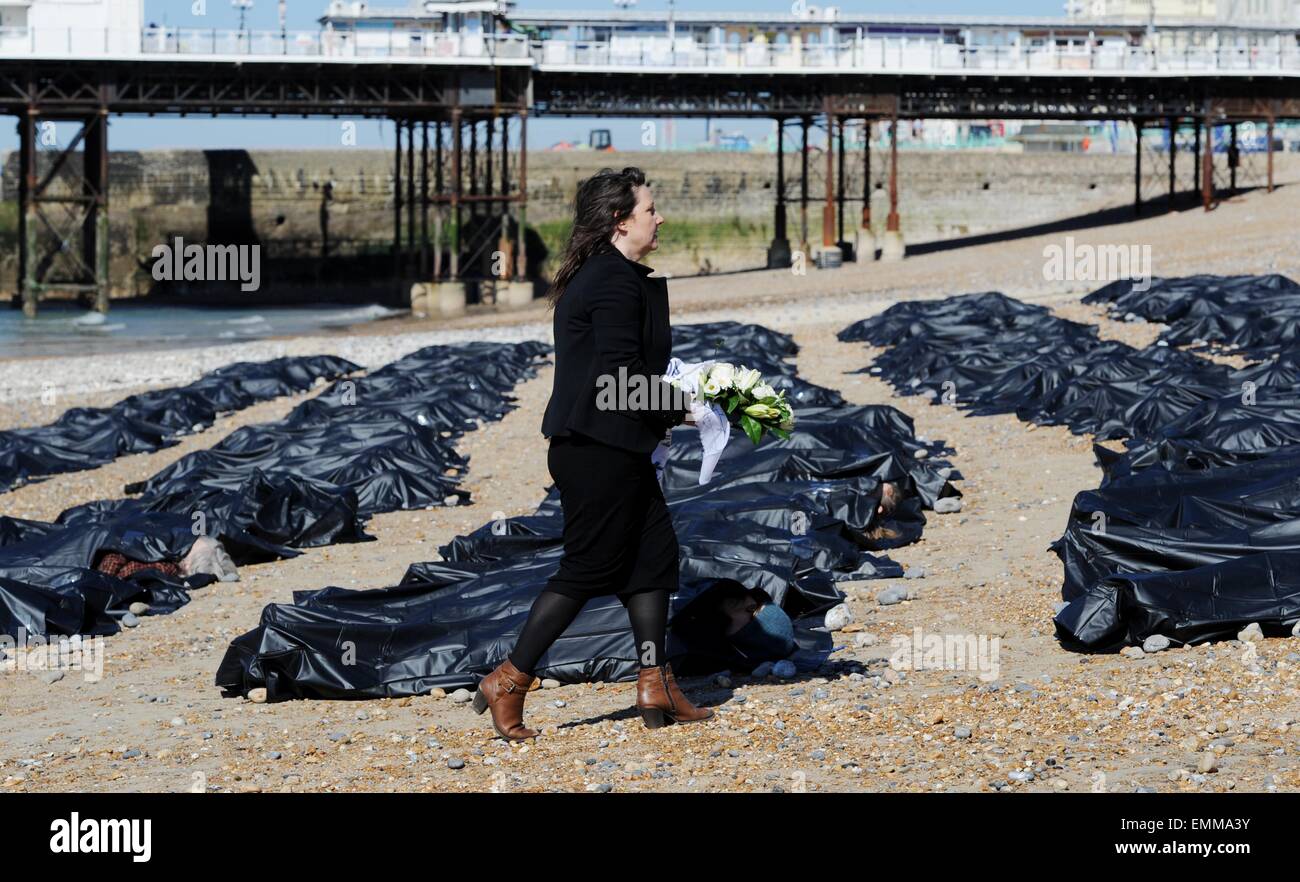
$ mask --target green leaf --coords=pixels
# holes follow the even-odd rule
[[[789,432],[778,427],[773,427],[771,430],[773,433],[784,440],[787,440],[791,437]]]
[[[760,442],[762,434],[762,426],[754,419],[748,415],[743,415],[741,419],[741,424],[744,430],[752,442],[756,445]]]

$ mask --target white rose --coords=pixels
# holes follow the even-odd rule
[[[742,368],[736,375],[735,382],[736,388],[743,392],[749,393],[750,389],[762,378],[760,372],[754,369],[746,369]]]
[[[716,380],[711,377],[704,382],[702,387],[704,395],[711,397],[719,395],[723,389]]]
[[[768,383],[761,383],[753,389],[752,396],[759,401],[775,396],[775,391]]]
[[[735,380],[735,370],[732,365],[725,363],[718,363],[710,371],[708,376],[710,381],[716,382],[721,389],[731,389]]]

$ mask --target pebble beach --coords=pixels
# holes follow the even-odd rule
[[[469,692],[362,702],[303,700],[269,704],[220,696],[212,677],[229,641],[254,626],[264,605],[319,587],[372,588],[395,584],[411,562],[431,559],[439,546],[497,516],[532,513],[550,483],[539,426],[554,376],[551,364],[516,389],[517,409],[463,437],[472,505],[379,514],[366,527],[379,541],[308,550],[297,558],[241,568],[241,580],[199,589],[186,607],[106,638],[103,678],[92,680],[75,671],[0,670],[0,787],[13,791],[1007,791],[1300,791],[1300,639],[1243,639],[1185,648],[1091,656],[1062,650],[1052,633],[1062,567],[1046,547],[1061,533],[1074,495],[1099,483],[1089,437],[1020,422],[1012,415],[976,417],[917,396],[904,396],[861,370],[878,352],[836,339],[837,330],[901,301],[996,290],[1100,327],[1102,335],[1141,347],[1156,339],[1158,326],[1113,321],[1079,299],[1102,283],[1044,279],[1044,248],[1062,243],[1150,245],[1154,275],[1282,273],[1300,280],[1300,186],[1234,197],[1211,212],[1191,210],[1114,225],[925,253],[897,263],[849,263],[838,269],[772,270],[675,279],[669,282],[673,324],[725,320],[757,323],[794,335],[800,376],[840,391],[850,403],[892,404],[914,417],[918,435],[949,443],[963,498],[958,512],[930,514],[922,541],[888,553],[908,570],[908,579],[839,583],[848,595],[829,664],[811,676],[719,676],[681,681],[693,700],[718,711],[711,722],[646,731],[633,708],[634,684],[543,685],[527,697],[524,719],[544,734],[530,744],[508,744],[469,708]],[[540,300],[528,308],[441,321],[402,317],[305,336],[112,356],[0,359],[0,428],[40,425],[75,406],[106,406],[134,392],[186,383],[225,363],[331,353],[373,369],[427,345],[474,340],[551,340],[550,315]],[[98,469],[37,481],[0,496],[0,513],[49,520],[76,503],[122,495],[122,488],[246,425],[279,419],[317,390],[252,406],[155,453],[125,457]],[[889,662],[922,634],[978,634],[998,649],[989,670],[900,670]]]

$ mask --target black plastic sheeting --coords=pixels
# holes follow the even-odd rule
[[[458,486],[469,461],[453,449],[458,439],[481,421],[497,420],[515,407],[510,389],[536,373],[536,363],[551,351],[548,345],[532,341],[518,344],[476,343],[426,347],[364,377],[341,379],[276,422],[240,428],[213,447],[186,456],[144,482],[126,489],[139,497],[97,501],[66,509],[53,524],[0,516],[0,631],[16,637],[19,629],[41,636],[116,633],[119,619],[133,601],[150,603],[150,614],[167,613],[188,602],[188,591],[212,582],[211,575],[179,579],[148,569],[125,581],[92,569],[100,552],[117,551],[139,561],[177,560],[187,554],[199,533],[219,540],[237,565],[297,556],[302,548],[373,539],[363,529],[365,518],[377,512],[469,501],[469,494]]]
[[[1258,359],[1300,347],[1300,284],[1280,274],[1257,276],[1224,276],[1202,275],[1179,278],[1153,278],[1142,284],[1127,279],[1113,282],[1085,297],[1083,303],[1107,305],[1113,318],[1130,321],[1141,319],[1169,326],[1159,339],[1171,346],[1187,346],[1217,349]]]
[[[934,402],[949,402],[974,414],[1014,413],[1018,418],[1041,425],[1066,425],[1076,434],[1091,433],[1101,440],[1146,436],[1205,401],[1240,391],[1243,380],[1228,368],[1171,347],[1156,345],[1140,350],[1119,342],[1099,340],[1096,327],[1058,318],[1046,309],[991,292],[931,301],[906,301],[841,330],[838,339],[891,347],[868,368],[858,371],[879,375],[903,394],[924,394]]]
[[[212,371],[186,386],[155,390],[131,396],[107,408],[71,408],[56,421],[45,426],[0,431],[0,494],[31,479],[95,468],[128,454],[151,452],[176,444],[179,436],[211,427],[218,413],[242,410],[258,402],[311,389],[319,380],[329,380],[362,370],[359,366],[336,356],[322,355],[303,357],[286,357],[264,362],[237,362]]]
[[[1236,371],[1166,345],[1141,350],[1097,338],[1096,328],[1059,319],[1044,309],[994,294],[977,294],[928,303],[908,302],[843,330],[839,336],[892,347],[869,368],[906,393],[923,393],[978,413],[1014,413],[1021,419],[1127,440],[1123,453],[1094,447],[1105,476],[1102,488],[1077,495],[1064,535],[1051,546],[1064,564],[1063,605],[1055,619],[1059,639],[1070,649],[1102,652],[1141,642],[1156,633],[1182,644],[1232,637],[1246,624],[1258,622],[1267,634],[1287,633],[1300,616],[1300,421],[1299,366],[1287,353]],[[1276,277],[1224,279],[1222,291],[1213,277],[1155,282],[1147,293],[1112,285],[1088,299],[1114,301],[1116,311],[1171,322],[1167,343],[1213,339],[1239,350],[1275,350],[1286,343],[1285,321],[1272,326],[1242,308],[1249,321],[1218,337],[1201,320],[1217,304],[1234,304],[1252,292],[1296,291],[1288,279]]]
[[[897,481],[908,494],[890,522],[901,533],[895,544],[915,540],[926,521],[922,510],[942,495],[959,495],[945,477],[958,477],[943,460],[944,445],[917,442],[910,418],[893,408],[846,405],[839,393],[801,380],[782,358],[798,353],[792,338],[757,326],[725,323],[676,327],[674,355],[688,361],[719,358],[756,368],[795,403],[796,424],[788,442],[768,437],[757,447],[742,433],[734,432],[709,484],[698,485],[699,446],[690,429],[675,431],[665,474],[665,490],[681,549],[680,588],[671,601],[670,623],[693,613],[692,604],[727,579],[764,591],[794,619],[799,647],[792,659],[802,669],[818,667],[834,648],[823,626],[825,611],[844,600],[836,581],[902,576],[898,564],[869,552],[863,533],[877,525],[882,481]],[[411,564],[398,586],[361,591],[333,587],[294,593],[294,603],[267,605],[256,628],[233,641],[215,679],[227,696],[265,686],[270,701],[299,697],[354,699],[422,694],[434,688],[472,687],[498,664],[513,645],[534,599],[560,563],[563,521],[557,490],[552,486],[534,514],[490,522],[440,548],[441,560]],[[590,600],[573,624],[541,660],[537,674],[564,682],[619,681],[634,678],[639,665],[626,612],[615,596]],[[679,674],[703,674],[737,664],[714,646],[684,636],[670,624],[667,654]]]

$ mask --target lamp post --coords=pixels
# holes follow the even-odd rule
[[[240,18],[239,29],[240,40],[246,35],[246,17],[248,10],[252,8],[254,0],[231,0],[232,7],[238,10]]]

